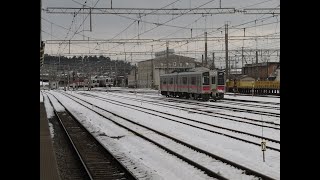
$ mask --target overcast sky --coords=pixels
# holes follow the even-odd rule
[[[245,31],[246,36],[264,36],[269,34],[268,38],[254,38],[251,40],[229,40],[229,49],[239,50],[243,47],[246,49],[280,49],[280,15],[274,16],[267,14],[256,14],[250,15],[241,13],[229,14],[218,14],[206,16],[198,15],[184,15],[180,17],[171,15],[148,15],[140,18],[136,15],[122,15],[106,14],[92,15],[92,32],[88,31],[90,27],[89,16],[83,24],[83,21],[87,15],[77,14],[75,17],[70,14],[53,14],[42,11],[42,38],[44,41],[49,40],[70,40],[97,39],[138,39],[138,33],[140,39],[152,39],[156,40],[166,38],[191,38],[191,28],[193,37],[204,37],[204,32],[207,31],[209,40],[213,37],[224,37],[224,26],[227,21],[230,27],[240,28],[238,29],[229,29],[229,36],[243,36]],[[147,59],[151,59],[153,55],[109,55],[104,53],[133,52],[154,52],[166,50],[166,42],[114,44],[116,43],[105,43],[99,44],[91,42],[88,44],[70,44],[70,55],[88,54],[91,53],[104,54],[112,59],[125,60],[135,62]],[[220,0],[131,0],[112,0],[112,8],[163,8],[167,6],[166,8],[218,8]],[[111,4],[111,0],[42,0],[42,8],[53,7],[83,7],[81,4],[92,7],[105,8],[110,8]],[[246,8],[280,8],[280,0],[221,0],[221,7],[241,9]],[[178,43],[174,42],[169,42],[169,49],[173,48],[177,54],[191,57],[201,60],[202,50],[204,53],[204,40],[198,39],[200,41],[194,41],[190,42],[186,40]],[[49,54],[55,54],[68,55],[69,51],[69,45],[65,44],[60,45],[58,44],[50,45],[47,43],[45,51]],[[218,41],[208,41],[208,56],[212,58],[212,52],[225,49],[224,39],[222,38]],[[217,62],[220,56],[222,64],[222,58],[226,55],[216,52]],[[143,22],[144,21],[155,23],[167,23],[161,26]],[[276,56],[271,56],[270,60],[278,60]],[[215,28],[222,28],[220,31]],[[138,19],[140,24],[138,29]],[[184,29],[178,27],[186,27]]]

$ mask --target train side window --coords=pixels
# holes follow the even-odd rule
[[[196,77],[191,77],[191,84],[194,85],[196,84]]]
[[[182,78],[183,84],[187,84],[187,77],[184,77]]]
[[[215,81],[215,77],[213,75],[212,80],[212,84],[216,84]]]
[[[170,78],[170,83],[168,84],[173,84],[173,78]]]

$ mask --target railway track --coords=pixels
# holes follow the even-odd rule
[[[120,106],[125,107],[132,109],[149,114],[182,124],[189,126],[207,131],[213,133],[218,134],[232,138],[241,141],[259,146],[262,144],[258,143],[262,139],[264,139],[277,144],[280,144],[280,141],[273,139],[246,132],[233,129],[215,125],[200,121],[168,113],[148,108],[142,107],[137,107],[134,105],[113,100],[109,100],[105,98],[89,95],[84,95],[86,96],[101,100],[106,102]],[[270,146],[266,148],[276,151],[280,152],[280,149],[276,147]],[[179,120],[174,120],[174,119],[163,116],[163,114],[167,115],[170,117],[176,117],[180,119],[183,119],[183,121]],[[69,95],[75,98],[79,99],[91,105],[93,105],[93,104],[89,102],[79,98],[72,95]],[[197,124],[198,125],[190,124],[190,122],[191,122],[196,122]],[[237,137],[237,135],[247,135],[243,137]],[[220,129],[228,131],[226,132],[220,131],[222,130]],[[257,138],[254,140],[252,140],[252,137]],[[203,125],[207,126],[205,129]],[[157,113],[152,113],[152,112],[156,112]],[[249,138],[250,140],[247,139]]]
[[[221,100],[217,103],[226,104],[235,105],[239,105],[243,107],[251,107],[264,109],[279,110],[280,110],[280,107],[270,106],[263,105],[259,104],[251,104],[238,102],[230,101]]]
[[[86,130],[86,128],[81,125],[62,103],[58,100],[59,103],[65,108],[65,112],[58,112],[54,107],[50,99],[48,98],[51,104],[54,109],[54,112],[70,141],[73,147],[82,163],[86,171],[89,178],[96,180],[108,179],[112,180],[121,179],[135,180],[136,178],[106,149]]]
[[[50,115],[50,118],[48,118],[49,123],[51,123],[53,127],[54,131],[54,137],[52,137],[53,142],[53,146],[56,157],[56,160],[59,172],[60,179],[64,179],[69,180],[69,179],[80,180],[88,180],[90,179],[83,166],[72,145],[68,139],[68,137],[64,131],[63,132],[63,128],[59,122],[58,118],[53,114],[53,116]],[[48,95],[44,95],[44,101],[46,108],[47,113],[52,110],[52,113],[54,113],[52,105],[50,103]]]
[[[253,95],[254,97],[260,97],[275,98],[280,98],[280,95]],[[237,95],[244,96],[253,96],[251,95],[253,94],[239,94]],[[227,95],[234,95],[234,93],[224,93]]]
[[[280,103],[273,102],[261,101],[248,100],[240,99],[225,98],[222,99],[228,101],[244,102],[256,103],[263,104],[267,104],[280,106]]]
[[[261,101],[243,100],[227,98],[223,98],[222,100],[217,101],[217,103],[231,104],[234,105],[241,105],[243,107],[247,106],[248,107],[262,108],[267,109],[280,110],[280,107],[274,107],[276,106],[280,106],[280,103],[266,102]],[[173,99],[174,101],[174,98],[170,98],[156,97],[148,96],[148,98],[159,99],[164,100],[169,99]],[[273,106],[266,106],[268,105],[275,105]],[[233,101],[234,102],[229,102],[229,101]],[[245,102],[246,103],[241,103],[241,102]],[[251,103],[252,104],[249,104],[247,103]]]
[[[158,105],[163,107],[167,107],[176,109],[181,110],[181,109],[190,112],[191,109],[192,111],[192,113],[200,114],[209,116],[214,117],[216,117],[231,121],[239,122],[253,125],[262,127],[269,128],[273,129],[280,130],[280,125],[281,124],[270,121],[266,121],[254,119],[246,117],[233,115],[219,112],[215,112],[208,110],[197,109],[193,108],[189,108],[182,105],[173,105],[165,103],[159,101],[157,102],[149,100],[144,99],[143,101],[147,103]],[[138,99],[137,98],[121,96],[112,94],[112,96],[115,96],[120,98],[133,100],[135,101]]]
[[[230,177],[223,177],[226,176],[230,176],[231,172],[238,171],[239,176],[251,176],[251,178],[274,179],[266,175],[241,165],[199,148],[166,134],[158,131],[149,127],[143,125],[124,117],[114,113],[95,105],[88,103],[83,100],[76,100],[63,93],[63,95],[67,97],[73,101],[85,107],[93,112],[123,128],[148,141],[152,143],[171,154],[183,160],[193,166],[204,172],[208,175],[215,178],[220,179],[230,179]],[[101,113],[107,113],[112,115],[118,119],[116,120],[111,119],[109,115],[108,116]],[[218,168],[220,172],[214,172],[211,168]],[[216,166],[210,166],[210,163],[214,163]],[[201,161],[194,160],[194,158],[197,159],[198,157]],[[227,169],[221,168],[222,167],[228,167]],[[189,155],[185,153],[189,151]],[[153,132],[151,133],[144,133],[146,132]],[[206,164],[208,165],[202,165],[202,163]],[[245,178],[243,177],[236,177],[239,178]]]
[[[191,105],[195,105],[203,107],[219,109],[225,110],[229,110],[235,112],[242,112],[254,114],[260,115],[264,115],[272,117],[280,117],[280,115],[279,113],[269,112],[257,110],[247,109],[245,108],[231,107],[219,105],[210,104],[206,104],[198,102],[196,102],[192,100],[187,100],[175,98],[171,98],[155,97],[149,97],[147,98],[159,100],[164,100],[168,102],[176,102]],[[100,92],[101,94],[101,90],[96,92]],[[146,96],[145,96],[143,97],[148,97]]]
[[[186,103],[190,105],[195,105],[203,107],[214,108],[218,109],[229,110],[235,112],[243,112],[250,113],[254,114],[263,115],[274,117],[280,117],[280,114],[278,113],[269,112],[257,110],[248,109],[244,108],[236,107],[229,107],[220,105],[208,104],[201,103],[197,102],[193,102],[180,99],[169,98],[167,101],[170,102],[175,102],[182,103],[186,104]]]

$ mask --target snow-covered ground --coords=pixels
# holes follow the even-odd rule
[[[237,96],[225,94],[225,96],[223,97],[230,99],[248,100],[253,101],[258,101],[271,102],[280,103],[280,98],[279,98],[273,97],[275,98],[269,97],[261,97],[253,96],[249,96],[235,95]]]
[[[241,131],[248,132],[258,135],[261,135],[261,127],[255,126],[249,124],[245,124],[238,122],[234,122],[220,118],[211,118],[213,117],[208,118],[206,115],[190,113],[190,111],[184,110],[179,110],[168,107],[163,107],[159,108],[159,106],[151,104],[146,104],[146,101],[145,101],[141,99],[133,100],[129,99],[125,99],[125,103],[130,104],[138,108],[139,107],[151,109],[162,112],[168,113],[174,115],[183,117],[214,125],[223,127],[230,128]],[[264,135],[273,139],[275,139],[279,140],[280,138],[280,132],[277,130],[266,128],[264,131]],[[123,99],[120,99],[113,94],[109,94],[103,95],[93,92],[86,92],[86,94],[92,94],[101,97],[105,97],[111,100],[120,101],[118,100],[123,101]],[[171,117],[162,113],[155,113],[164,116],[166,116],[179,121],[184,121],[180,118],[174,117]],[[171,103],[169,102],[165,104],[169,104],[177,106],[175,103]],[[94,102],[92,99],[88,98],[89,101]],[[207,129],[206,125],[201,125],[201,127],[206,127]],[[189,122],[188,123],[195,124],[197,123]],[[190,106],[193,107],[197,107],[195,106]],[[81,97],[82,99],[82,96],[78,96]]]
[[[238,122],[228,121],[221,118],[209,117],[205,115],[190,113],[187,111],[166,107],[162,107],[152,104],[144,102],[143,96],[135,100],[116,96],[121,92],[121,96],[134,97],[128,93],[134,89],[112,88],[119,93],[110,93],[86,92],[86,93],[106,98],[111,102],[107,102],[94,98],[85,96],[75,92],[69,94],[80,98],[102,108],[138,123],[161,132],[172,136],[182,141],[214,154],[218,155],[254,170],[260,172],[276,179],[280,179],[280,153],[272,150],[267,150],[265,154],[266,162],[262,162],[262,154],[261,147],[214,133],[192,127],[139,111],[139,107],[144,107],[155,110],[162,111],[155,114],[170,118],[178,121],[187,122],[179,117],[171,117],[160,112],[170,113],[214,125],[238,130],[254,134],[261,135],[262,128],[251,125]],[[252,177],[243,175],[238,171],[226,166],[222,165],[207,157],[203,156],[164,139],[150,131],[129,123],[111,114],[98,109],[93,106],[78,100],[70,96],[74,101],[57,91],[49,91],[53,94],[81,121],[107,148],[118,156],[130,159],[124,163],[136,174],[141,177],[146,176],[151,179],[211,179],[209,177],[190,165],[148,142],[144,141],[128,131],[118,126],[77,103],[78,101],[99,112],[112,120],[134,129],[162,144],[170,148],[174,148],[186,156],[196,160],[201,164],[203,164],[216,172],[216,170],[229,179],[252,179]],[[208,129],[225,133],[244,138],[259,143],[259,139],[223,130],[194,122],[188,122],[186,123]],[[263,133],[265,137],[280,140],[280,131],[268,128],[264,128]],[[50,94],[49,96],[58,111],[65,111]],[[143,91],[143,89],[138,92],[157,95],[158,91],[150,90]],[[280,149],[280,145],[272,142],[267,142],[267,144]],[[120,102],[126,103],[133,106],[124,107],[120,106]],[[252,114],[245,113],[252,118],[257,118]],[[47,101],[45,96],[45,105],[48,106]],[[279,124],[280,124],[280,118],[276,118]],[[262,101],[254,98],[250,100]],[[236,112],[228,112],[233,115]],[[177,103],[170,103],[177,106]],[[47,112],[51,110],[46,108]]]
[[[51,105],[47,96],[45,94],[44,98],[41,94],[41,98],[42,96],[44,100],[45,109],[46,109],[47,118],[49,119],[53,117],[54,115],[53,107]],[[49,121],[48,124],[49,122],[49,127],[51,138],[55,137],[54,136],[54,131],[53,126]]]
[[[114,97],[124,97],[133,98],[135,102],[136,101],[140,102],[141,103],[146,103],[150,102],[152,103],[156,102],[160,102],[163,104],[174,106],[174,108],[182,108],[184,109],[189,108],[187,113],[190,113],[194,111],[190,108],[195,108],[201,110],[209,111],[214,113],[216,117],[217,116],[225,117],[230,116],[236,116],[240,118],[234,118],[243,121],[252,122],[244,119],[241,120],[241,117],[256,119],[256,120],[272,122],[279,124],[280,122],[280,118],[268,116],[269,115],[264,115],[254,114],[246,112],[237,112],[228,110],[213,108],[205,107],[201,107],[197,105],[182,104],[173,102],[167,102],[167,98],[160,98],[160,100],[149,99],[157,97],[159,98],[158,95],[148,95],[142,94],[126,93],[122,93],[114,92],[116,93],[108,92],[95,92],[105,95],[109,95],[107,94],[111,93],[113,98]],[[202,102],[203,105],[214,105],[217,103],[215,102]],[[178,99],[179,101],[190,102],[194,103],[196,101],[190,100],[184,100]],[[235,107],[239,107],[244,108],[240,105],[238,106],[233,106]],[[95,93],[93,92],[84,92],[87,93]],[[159,109],[158,105],[156,109]],[[224,115],[221,114],[226,114]]]
[[[40,93],[40,102],[43,102],[43,96],[41,90]]]

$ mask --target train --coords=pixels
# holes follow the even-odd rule
[[[91,77],[91,88],[98,87],[109,87],[113,86],[114,80],[113,78],[102,76],[94,76],[96,77]],[[84,87],[82,86],[88,87],[89,83],[89,79],[87,78],[85,78],[85,79],[81,81],[80,79],[79,83],[79,87]]]
[[[265,95],[280,95],[280,81],[251,81],[238,80],[234,81],[230,81],[226,83],[226,92],[235,92],[245,94]]]
[[[225,88],[225,72],[221,70],[216,70],[202,69],[202,70],[183,72],[178,72],[167,74],[160,75],[160,88],[161,94],[167,97],[183,97],[183,98],[207,101],[211,99],[215,101],[219,100],[224,98]]]
[[[114,80],[113,78],[102,76],[98,77],[97,78],[97,82],[99,85],[97,86],[102,87],[109,87],[113,86]]]

